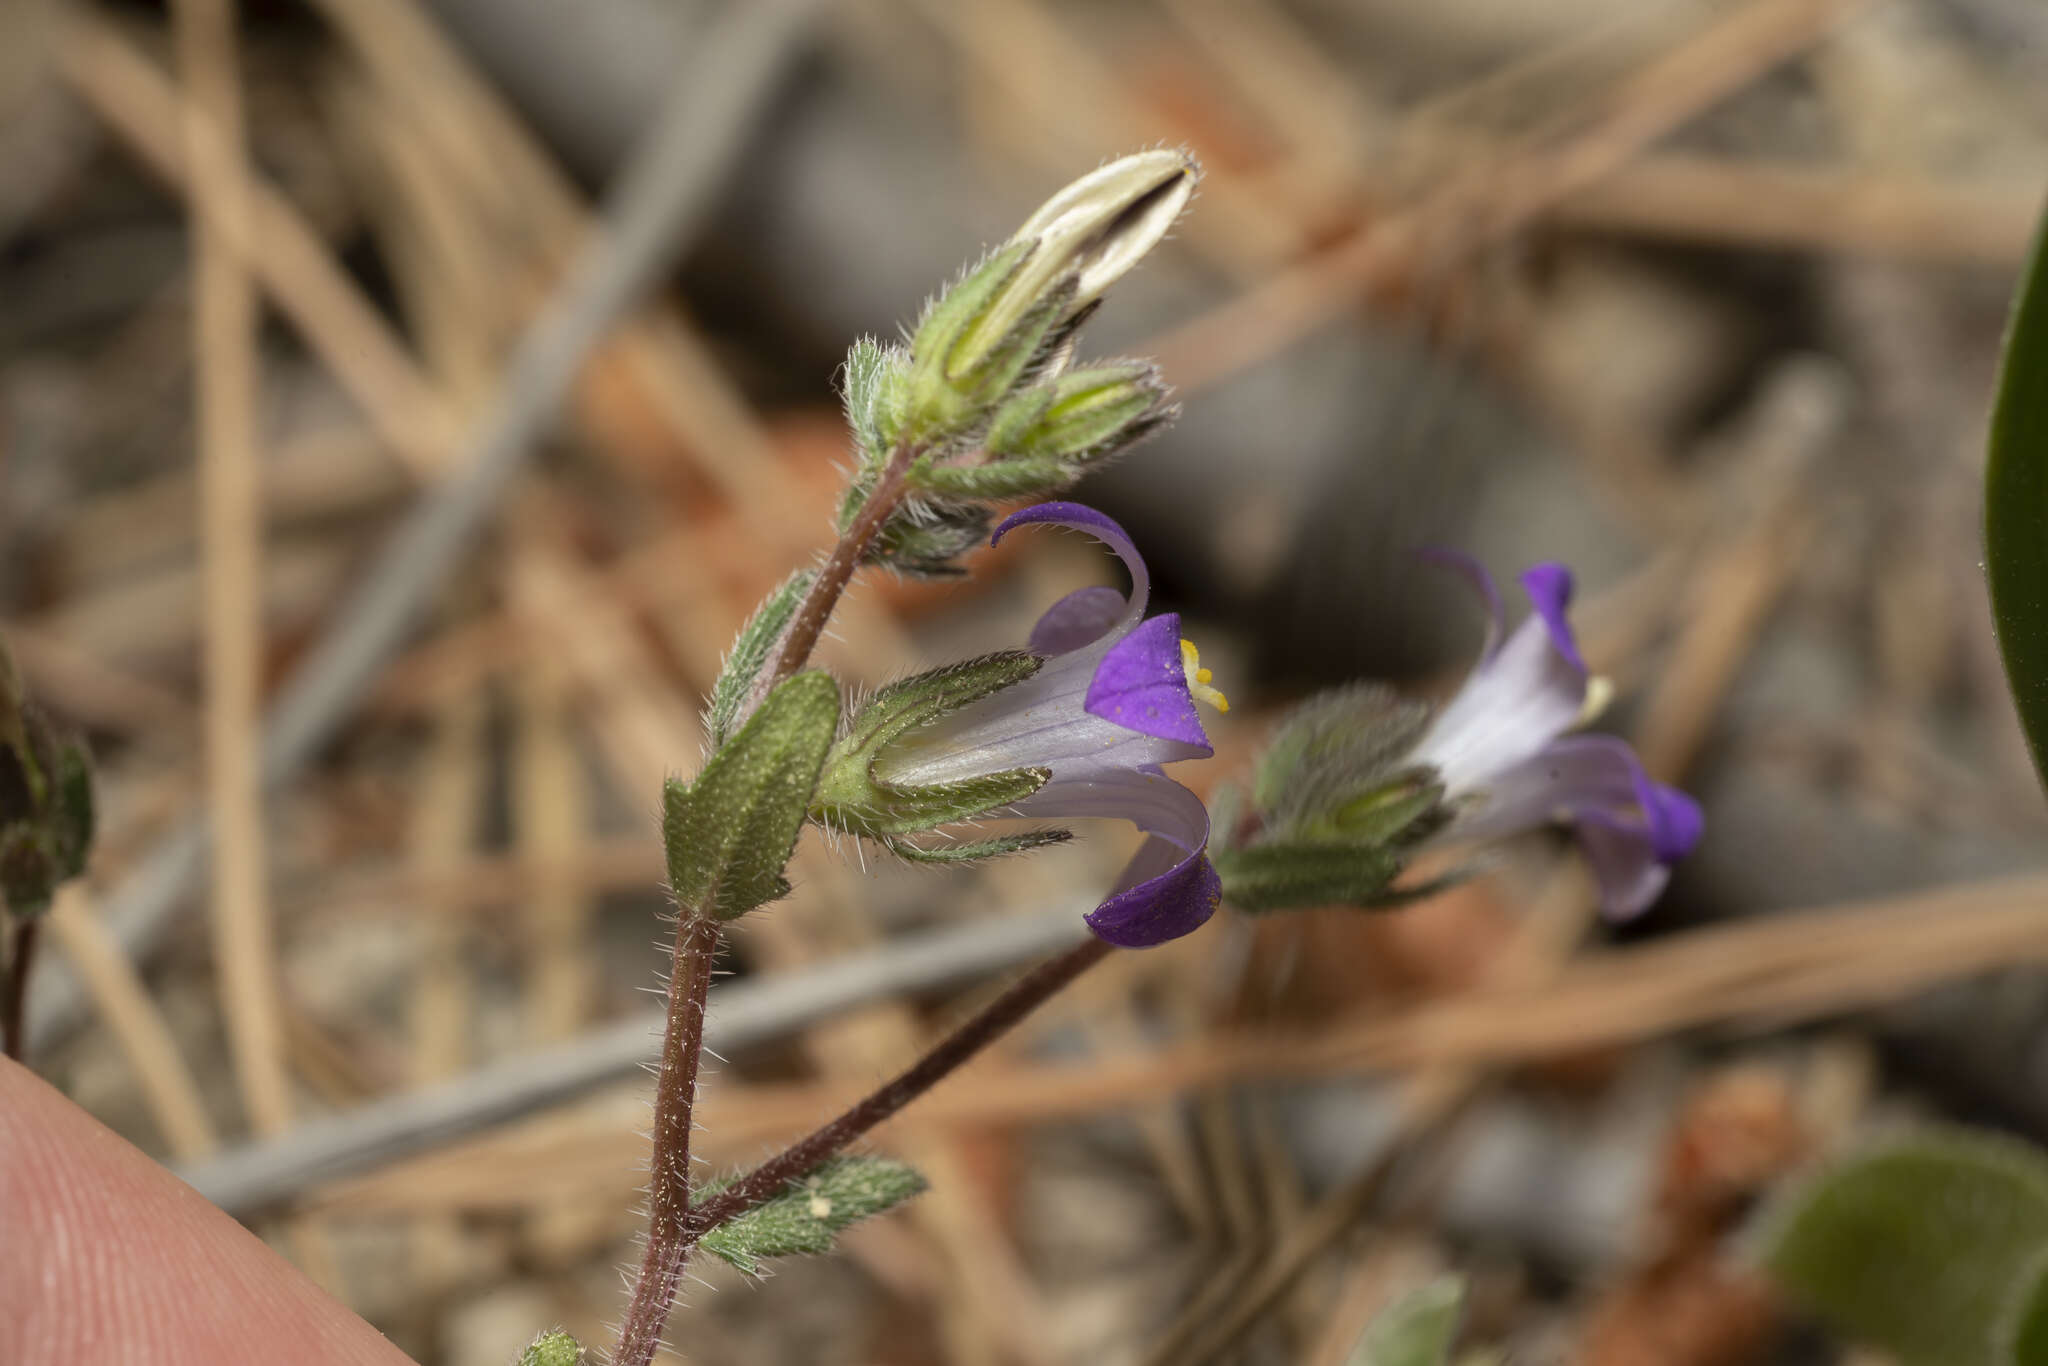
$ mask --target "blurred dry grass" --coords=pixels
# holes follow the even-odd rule
[[[1654,772],[1708,792],[1711,844],[1647,943],[1597,933],[1580,873],[1548,848],[1397,918],[1224,919],[1187,943],[1118,960],[885,1134],[935,1185],[911,1211],[849,1237],[845,1259],[693,1296],[672,1336],[697,1362],[1337,1362],[1373,1306],[1433,1265],[1475,1271],[1482,1329],[1536,1360],[1761,1360],[1770,1306],[1700,1250],[1726,1230],[1697,1173],[1748,1124],[1783,1138],[1728,1182],[1745,1198],[1873,1113],[1940,1103],[2048,1131],[2025,1066],[2047,1023],[2040,799],[2009,720],[1976,581],[1973,478],[1998,306],[2048,180],[2048,27],[2024,0],[1672,0],[1564,5],[846,0],[813,20],[782,102],[827,113],[749,128],[728,199],[787,182],[782,221],[715,222],[679,287],[639,302],[576,370],[565,409],[469,554],[314,769],[267,796],[256,788],[257,719],[379,556],[399,509],[441,484],[504,382],[506,360],[598,229],[546,96],[622,99],[577,43],[536,90],[509,11],[495,46],[457,0],[100,6],[24,0],[0,15],[0,626],[37,692],[96,739],[107,819],[92,888],[64,899],[53,936],[94,1006],[88,1029],[43,1051],[45,1072],[150,1152],[189,1160],[574,1038],[629,1011],[657,967],[659,857],[650,814],[662,776],[697,762],[701,699],[744,612],[825,535],[841,445],[820,371],[788,373],[806,337],[885,325],[808,278],[807,242],[846,237],[849,140],[927,188],[902,236],[838,242],[911,290],[886,305],[899,318],[975,244],[927,260],[916,222],[982,222],[977,182],[1029,199],[1106,155],[1159,140],[1190,144],[1211,173],[1165,269],[1200,282],[1171,312],[1137,314],[1200,430],[1207,400],[1348,330],[1409,335],[1479,374],[1564,455],[1520,466],[1481,452],[1478,476],[1550,488],[1513,519],[1550,554],[1608,562],[1583,608],[1590,656],[1621,685],[1623,720]],[[497,1362],[546,1322],[601,1340],[636,1220],[641,1089],[614,1087],[303,1194],[272,1218],[290,1253],[425,1362]],[[740,970],[783,974],[920,928],[1085,896],[1116,863],[1113,832],[977,876],[915,877],[812,848],[797,899],[741,926]],[[711,1152],[738,1162],[905,1060],[960,1001],[883,1000],[731,1062],[707,1098]],[[862,681],[1022,630],[1032,606],[1096,569],[1087,558],[1005,547],[968,587],[871,583],[849,600],[827,662]],[[212,815],[211,938],[186,919],[150,962],[133,963],[94,913],[182,816]],[[1491,1193],[1459,1155],[1500,1143],[1537,1164],[1620,1125],[1617,1154],[1578,1187]],[[1256,518],[1174,503],[1145,528],[1255,552]],[[1242,660],[1272,625],[1190,581],[1182,607]],[[1200,783],[1227,779],[1285,693],[1240,698]],[[1471,378],[1388,398],[1423,430],[1471,398]],[[1276,529],[1285,545],[1351,512],[1325,504]],[[646,7],[615,0],[577,16],[596,33]],[[1179,477],[1150,449],[1118,489]],[[687,42],[703,38],[709,6],[668,13]],[[793,295],[747,295],[763,274],[789,277]],[[1544,1122],[1509,1122],[1532,1090]],[[1251,480],[1312,481],[1279,463]]]

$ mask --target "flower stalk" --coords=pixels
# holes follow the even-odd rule
[[[962,1024],[914,1064],[842,1113],[764,1162],[706,1202],[690,1210],[682,1236],[683,1248],[691,1247],[704,1234],[770,1198],[852,1145],[989,1046],[1111,952],[1112,945],[1094,936],[1039,966]]]

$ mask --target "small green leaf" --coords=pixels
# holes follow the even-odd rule
[[[739,712],[750,688],[760,675],[815,578],[815,572],[807,570],[794,574],[764,599],[737,636],[713,689],[705,720],[713,748],[723,745],[739,721]]]
[[[1376,1315],[1347,1362],[1347,1366],[1445,1366],[1460,1326],[1465,1290],[1463,1279],[1447,1275],[1409,1293]]]
[[[1396,905],[1407,899],[1388,890],[1405,865],[1400,853],[1383,847],[1345,843],[1289,843],[1211,848],[1211,859],[1221,879],[1223,899],[1241,910],[1253,913],[1341,904],[1374,909]]]
[[[585,1350],[571,1335],[564,1331],[557,1329],[543,1333],[521,1353],[515,1366],[581,1366],[585,1359]]]
[[[1996,1327],[2026,1292],[2028,1277],[2039,1277],[2041,1251],[2048,1246],[2048,1155],[2014,1139],[1963,1130],[1938,1130],[1891,1141],[1828,1166],[1790,1195],[1766,1224],[1760,1247],[1765,1270],[1788,1296],[1854,1337],[1895,1355],[1904,1366],[1996,1366]]]
[[[927,1184],[921,1175],[903,1163],[872,1156],[839,1156],[826,1162],[777,1196],[741,1214],[705,1234],[698,1245],[746,1273],[759,1275],[762,1261],[781,1256],[824,1253],[831,1249],[833,1235],[856,1221],[878,1214],[922,1192]],[[723,1190],[723,1182],[700,1192],[700,1203]]]
[[[745,724],[711,756],[693,784],[672,780],[665,790],[664,835],[672,889],[682,910],[731,920],[788,892],[782,875],[808,811],[821,768],[838,726],[839,697],[836,682],[822,671],[808,671],[789,678],[772,690]]]
[[[1987,580],[1997,635],[2011,690],[2039,772],[2048,782],[2048,226],[2038,232],[2016,296],[2008,328],[1990,430],[1985,483],[1985,536]]]

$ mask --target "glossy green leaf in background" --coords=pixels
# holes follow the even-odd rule
[[[2010,319],[1991,424],[1986,479],[1986,565],[1991,603],[2008,679],[2038,770],[2048,782],[2048,257],[2043,234],[2037,233]]]
[[[1347,1366],[1446,1366],[1460,1325],[1465,1293],[1464,1283],[1460,1277],[1444,1276],[1403,1296],[1376,1316],[1350,1357]]]
[[[1884,1349],[1905,1366],[2009,1366],[2010,1343],[2039,1341],[2034,1305],[2048,1243],[2048,1155],[2017,1139],[1964,1129],[1930,1129],[1888,1141],[1828,1165],[1781,1199],[1763,1227],[1758,1249],[1765,1270],[1783,1294],[1854,1339]]]

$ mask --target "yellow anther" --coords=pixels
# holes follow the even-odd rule
[[[1211,670],[1200,666],[1197,649],[1191,641],[1184,638],[1179,642],[1183,665],[1191,695],[1222,713],[1229,711],[1229,703],[1225,695],[1210,685],[1213,674]]]
[[[1615,689],[1611,679],[1603,675],[1591,675],[1588,679],[1586,693],[1579,713],[1573,725],[1581,726],[1590,724],[1604,712],[1614,697]]]

